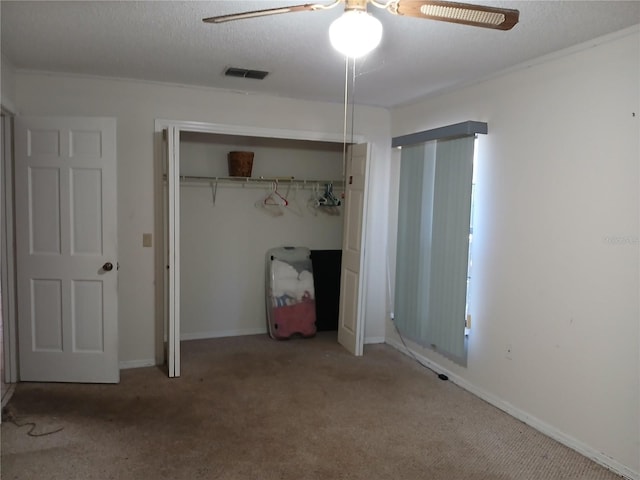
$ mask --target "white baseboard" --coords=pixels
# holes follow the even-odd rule
[[[181,333],[181,340],[191,340],[237,336],[262,334],[266,334],[267,332],[266,328],[249,328],[245,329],[240,329],[221,331],[202,332],[192,333]],[[376,344],[385,343],[385,337],[365,337],[364,344]]]
[[[266,328],[248,328],[244,329],[238,329],[222,331],[201,332],[193,333],[181,333],[181,340],[192,340],[227,337],[234,336],[252,335],[261,334],[267,334]],[[364,344],[376,344],[385,343],[385,337],[365,337]]]
[[[2,407],[4,408],[7,404],[11,398],[14,392],[16,383],[12,383],[10,384],[5,384],[4,386],[5,390],[2,395],[1,404]]]
[[[429,368],[438,373],[445,373],[452,382],[515,418],[525,423],[533,428],[617,474],[629,480],[640,480],[640,473],[633,470],[617,461],[570,436],[562,432],[556,428],[506,402],[499,398],[479,388],[412,349],[405,347],[401,342],[388,337],[385,342],[405,354],[412,355]]]
[[[204,332],[186,333],[181,333],[181,340],[192,340],[227,337],[234,336],[254,335],[259,334],[266,334],[267,332],[266,327],[260,327],[258,328],[249,328],[229,330]]]
[[[143,360],[123,361],[119,362],[119,366],[120,370],[145,367],[155,366],[156,364],[155,359],[141,359]]]
[[[383,337],[365,337],[364,342],[364,344],[376,344],[385,343],[385,338]]]

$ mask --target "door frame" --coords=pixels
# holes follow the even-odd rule
[[[16,383],[19,379],[17,352],[17,339],[15,260],[13,198],[13,125],[14,113],[2,107],[3,127],[0,133],[2,137],[0,156],[0,173],[1,191],[0,207],[2,211],[1,237],[0,241],[1,249],[1,281],[3,355],[2,362],[4,370],[4,383]]]
[[[322,141],[343,143],[345,138],[343,134],[313,131],[278,129],[189,121],[180,121],[165,119],[156,119],[154,131],[156,159],[156,186],[157,224],[156,238],[162,241],[162,245],[156,250],[156,311],[163,313],[157,317],[156,336],[156,364],[167,364],[169,377],[180,377],[179,339],[180,325],[179,301],[180,273],[179,231],[173,232],[169,231],[169,225],[179,225],[180,218],[179,199],[180,190],[179,173],[180,169],[179,146],[180,131],[297,140]],[[165,195],[164,174],[176,201],[169,206]],[[365,135],[350,135],[349,143],[366,143]],[[165,146],[165,141],[179,152],[174,156]],[[360,289],[358,303],[364,305],[364,289]],[[367,243],[367,231],[363,229],[363,244]],[[364,339],[364,321],[358,334]],[[178,251],[171,252],[169,246],[175,244]],[[368,187],[370,175],[364,180]],[[362,255],[367,254],[364,249]],[[166,350],[165,345],[171,347]]]

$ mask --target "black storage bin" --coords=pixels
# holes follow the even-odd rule
[[[338,330],[340,287],[341,263],[342,250],[311,250],[311,257],[313,268],[313,274],[315,293],[316,317],[316,323],[317,331],[331,331]]]

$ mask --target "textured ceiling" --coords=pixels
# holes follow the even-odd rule
[[[300,1],[75,1],[2,1],[0,5],[1,25],[1,44],[3,59],[19,69],[117,77],[204,86],[314,100],[342,102],[345,79],[345,60],[329,45],[328,30],[330,23],[342,13],[341,6],[329,11],[303,12],[237,21],[216,25],[202,23],[202,18],[226,13],[304,3]],[[355,81],[355,103],[387,107],[397,106],[457,85],[468,83],[541,56],[640,23],[640,1],[476,1],[472,3],[520,9],[520,23],[512,30],[506,32],[412,18],[402,18],[370,6],[368,10],[382,21],[384,29],[382,44],[366,58],[357,62]],[[224,77],[223,71],[230,66],[269,71],[270,75],[264,80]]]

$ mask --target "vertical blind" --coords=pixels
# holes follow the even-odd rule
[[[460,138],[439,140],[403,147],[401,154],[395,296],[395,322],[403,335],[460,363],[466,364],[465,325],[474,145],[474,135]]]

